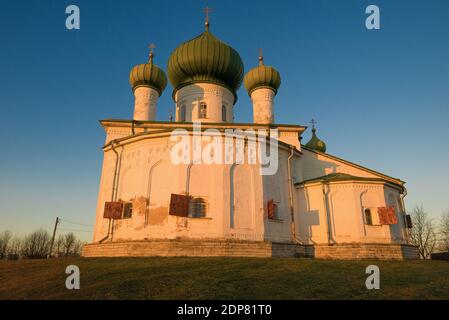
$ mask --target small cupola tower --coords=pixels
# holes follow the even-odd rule
[[[244,82],[245,87],[252,101],[253,107],[253,115],[254,123],[259,124],[269,124],[274,122],[274,98],[276,95],[281,83],[280,73],[273,67],[264,65],[262,51],[261,49],[259,59],[259,66],[252,69],[245,75]]]
[[[310,140],[305,146],[313,150],[325,153],[326,151],[326,146],[325,142],[319,139],[316,134],[316,128],[315,126],[316,122],[313,118],[311,121],[312,127],[312,136]]]
[[[154,54],[153,50],[155,46],[152,44],[150,47],[149,62],[147,63],[134,66],[130,73],[130,82],[135,98],[135,103],[133,119],[140,121],[156,121],[157,103],[158,99],[161,95],[167,84],[167,78],[165,72],[153,63]]]

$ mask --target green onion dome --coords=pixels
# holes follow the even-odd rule
[[[325,142],[319,139],[316,134],[316,128],[313,128],[312,131],[312,137],[311,139],[305,146],[311,149],[321,152],[325,153],[326,151],[326,146]]]
[[[251,95],[252,91],[258,88],[269,88],[273,89],[276,95],[281,83],[281,77],[279,72],[274,68],[270,66],[265,66],[263,63],[263,58],[262,53],[259,58],[259,66],[252,69],[245,75],[244,81],[244,85],[249,95]]]
[[[130,73],[130,84],[134,92],[137,87],[143,86],[152,88],[156,90],[161,95],[167,84],[167,78],[165,72],[153,63],[153,52],[150,52],[149,62],[145,64],[141,64],[134,66]]]
[[[241,85],[244,72],[244,68],[242,60],[237,51],[217,38],[208,31],[208,24],[206,24],[206,31],[195,38],[182,44],[173,51],[169,59],[168,66],[168,76],[170,81],[174,88],[174,93],[182,87],[195,83],[203,82],[214,83],[225,87],[231,90],[236,98],[236,92]]]

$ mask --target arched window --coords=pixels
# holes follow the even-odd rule
[[[179,111],[179,121],[181,122],[185,122],[186,120],[186,107],[185,105],[181,105]]]
[[[373,225],[371,210],[370,209],[366,209],[364,210],[365,220],[365,224],[368,225]]]
[[[225,105],[222,105],[222,121],[226,122],[227,120],[227,109]]]
[[[207,104],[205,102],[201,102],[200,104],[199,113],[199,117],[200,119],[204,119],[207,118]]]

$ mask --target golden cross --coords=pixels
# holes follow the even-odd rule
[[[205,12],[206,18],[206,22],[209,22],[209,15],[212,11],[213,13],[213,10],[207,6],[203,9],[204,14]]]
[[[205,6],[207,7],[203,9],[203,13],[204,12],[206,16],[205,18],[205,22],[206,30],[208,30],[209,26],[209,15],[213,10],[207,6]]]
[[[149,57],[149,61],[152,62],[154,55],[154,49],[157,47],[152,43],[151,43],[148,48],[150,49]]]
[[[262,48],[260,48],[259,59],[259,64],[262,65],[263,65],[263,57]]]
[[[312,128],[315,129],[315,125],[318,123],[313,119],[309,122],[312,124]]]

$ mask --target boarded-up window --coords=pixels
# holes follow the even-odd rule
[[[268,219],[277,219],[277,206],[275,202],[274,203],[274,199],[270,199],[269,201],[268,199],[267,209],[268,215]]]
[[[388,225],[397,224],[397,218],[395,212],[395,207],[393,206],[388,206],[386,207],[380,207],[378,208],[379,222],[381,225]]]
[[[404,216],[405,222],[406,227],[409,228],[413,228],[413,225],[411,217],[408,213],[407,215]]]
[[[121,219],[122,217],[123,208],[124,204],[121,202],[105,202],[104,212],[104,216],[102,217],[109,219]]]
[[[171,194],[170,206],[169,213],[171,215],[183,217],[187,217],[189,212],[189,197],[185,195],[173,194]]]

